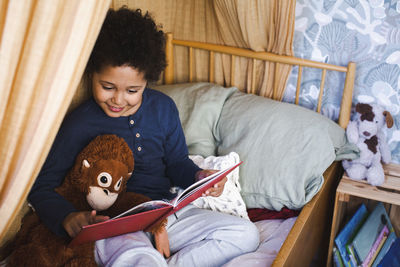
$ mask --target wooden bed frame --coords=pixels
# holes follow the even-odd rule
[[[313,262],[320,266],[324,265],[327,257],[335,191],[343,171],[340,162],[334,162],[324,173],[325,182],[320,190],[309,203],[304,206],[295,223],[288,235],[275,260],[272,266],[308,266]],[[166,33],[166,57],[168,65],[164,72],[164,84],[170,84],[174,83],[174,47],[179,46],[188,47],[189,51],[188,55],[189,69],[188,82],[197,81],[193,76],[193,49],[198,49],[209,51],[209,82],[214,82],[214,59],[215,53],[219,53],[231,55],[231,84],[235,84],[234,79],[235,57],[245,57],[255,61],[258,60],[274,62],[278,64],[288,64],[299,68],[296,91],[295,105],[299,103],[299,99],[300,87],[302,75],[302,71],[304,67],[322,69],[319,99],[318,101],[317,112],[320,112],[325,79],[327,70],[334,71],[344,72],[346,76],[343,91],[338,123],[341,127],[345,128],[350,120],[352,97],[356,65],[352,61],[346,67],[329,64],[298,58],[291,56],[284,56],[266,52],[257,52],[247,49],[190,41],[186,41],[173,39],[172,33]],[[254,86],[255,76],[255,71],[253,71],[252,86]],[[276,91],[274,87],[273,99],[276,99]]]

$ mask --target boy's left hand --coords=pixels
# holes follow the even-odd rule
[[[207,190],[203,195],[204,196],[210,196],[217,197],[221,195],[223,191],[225,183],[226,183],[227,179],[225,176],[221,181],[217,183],[212,187]],[[218,172],[218,170],[213,170],[205,169],[207,170],[202,170],[196,173],[196,181],[200,180],[216,172]]]

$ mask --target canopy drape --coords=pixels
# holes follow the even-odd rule
[[[140,8],[144,11],[149,10],[157,22],[161,24],[165,32],[173,32],[176,38],[230,45],[260,51],[272,52],[283,55],[292,55],[295,0],[212,0],[196,1],[174,0],[112,0],[56,0],[0,0],[0,82],[2,86],[0,93],[0,161],[2,166],[0,173],[0,245],[7,241],[11,226],[25,202],[28,193],[46,157],[61,123],[68,109],[87,97],[87,92],[83,82],[77,92],[87,60],[109,7],[118,8],[123,5],[133,8]],[[256,62],[253,69],[253,62],[238,58],[235,71],[235,77],[240,77],[232,84],[244,91],[271,97],[274,84],[279,85],[277,99],[282,98],[290,68],[269,63]],[[230,59],[223,56],[215,57],[215,82],[230,85]],[[187,74],[187,67],[177,63],[188,59],[188,52],[177,48],[176,82],[182,81]],[[195,63],[194,69],[199,81],[207,81],[208,73],[204,71],[209,63],[206,55]],[[261,74],[253,87],[251,80],[253,70]]]
[[[110,0],[24,0],[0,0],[0,83],[2,87],[0,91],[0,215],[0,239],[2,244],[6,241],[10,226],[20,210],[35,179],[45,159],[81,78],[83,71],[107,11],[110,6]]]
[[[246,48],[256,51],[263,51],[276,53],[282,55],[294,55],[292,49],[295,15],[295,0],[211,0],[196,1],[174,0],[113,0],[112,7],[117,8],[125,5],[131,8],[139,8],[150,13],[158,23],[162,24],[164,32],[173,32],[175,38],[179,39],[214,43]],[[289,66],[274,64],[237,58],[235,73],[236,81],[230,81],[230,57],[226,56],[215,57],[215,82],[227,85],[233,85],[244,91],[272,98],[273,86],[277,85],[275,99],[282,99],[286,85],[286,81],[291,71]],[[184,82],[188,74],[188,68],[182,62],[188,62],[188,51],[178,48],[175,52],[178,58],[175,62],[175,68],[176,82]],[[208,81],[208,75],[206,71],[208,64],[208,55],[203,51],[195,51],[201,55],[194,65],[194,71],[197,81]],[[252,71],[257,71],[257,78],[253,87],[252,80]]]

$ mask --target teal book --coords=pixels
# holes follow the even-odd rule
[[[368,254],[383,228],[386,224],[389,230],[389,233],[394,231],[393,227],[390,221],[390,219],[382,203],[379,202],[363,224],[358,232],[355,236],[351,243],[351,247],[353,248],[358,264],[364,262],[368,255]]]
[[[386,254],[390,248],[391,246],[395,241],[397,237],[395,233],[396,232],[391,232],[388,237],[386,241],[381,249],[378,254],[372,265],[372,267],[377,267],[380,262]]]
[[[366,206],[362,203],[360,206],[351,218],[345,225],[344,227],[335,238],[335,244],[338,250],[343,261],[344,266],[354,267],[354,266],[346,249],[346,245],[351,241],[367,217],[368,213]]]

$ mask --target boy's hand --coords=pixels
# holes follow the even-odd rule
[[[206,192],[202,195],[204,196],[208,196],[219,197],[222,193],[224,188],[225,182],[226,184],[227,179],[225,176],[221,181],[217,183],[212,187],[206,190]]]
[[[198,181],[203,179],[217,172],[218,172],[218,170],[206,169],[198,171],[195,175],[195,181]]]
[[[73,212],[68,215],[67,215],[62,224],[64,228],[71,238],[73,238],[79,233],[83,226],[100,222],[108,220],[109,218],[108,216],[104,216],[96,215],[96,211],[92,209],[91,213],[90,211],[78,212]]]
[[[217,197],[221,195],[223,191],[225,183],[226,183],[227,179],[225,176],[221,181],[215,184],[214,187],[208,189],[203,195],[204,196],[210,196]],[[218,172],[218,170],[214,170],[206,169],[207,170],[202,170],[197,172],[195,177],[196,181],[198,181],[214,173]]]

